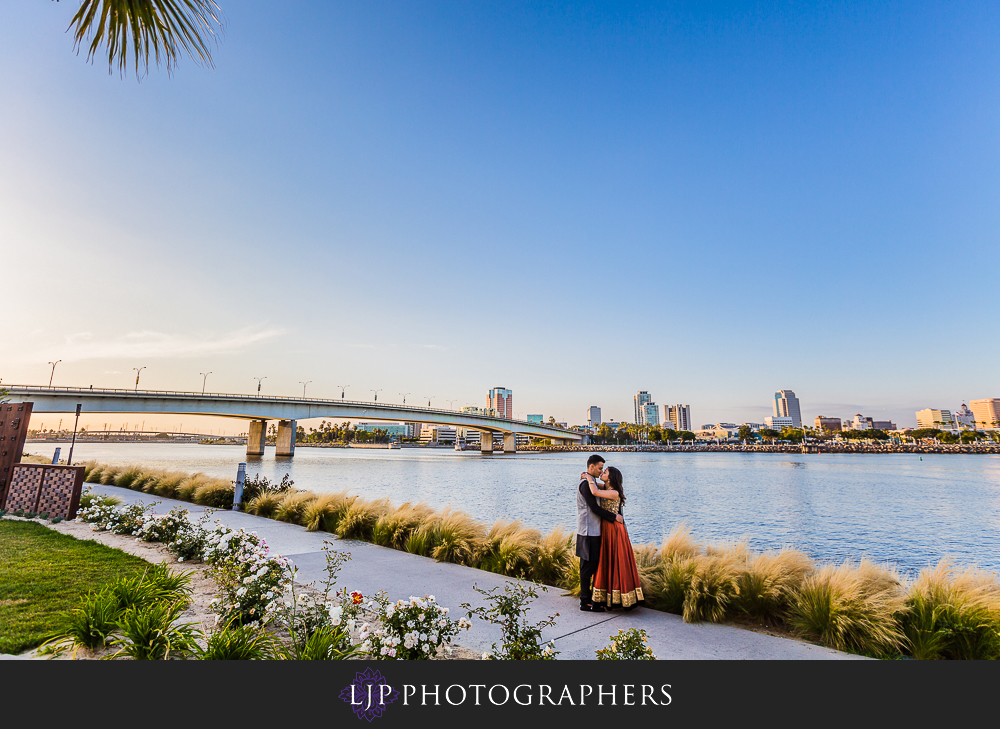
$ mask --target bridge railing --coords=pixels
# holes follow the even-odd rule
[[[4,387],[18,394],[29,394],[35,392],[39,394],[56,393],[91,395],[98,394],[144,396],[167,396],[280,402],[298,404],[337,404],[361,406],[382,409],[405,410],[416,414],[428,412],[462,416],[484,422],[496,420],[543,428],[554,433],[576,433],[576,431],[533,422],[463,412],[459,410],[416,406],[370,401],[359,401],[331,398],[299,398],[295,397],[232,393],[216,393],[167,390],[159,391],[129,389],[125,388],[86,388],[59,386],[8,385]]]

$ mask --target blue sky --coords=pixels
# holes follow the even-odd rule
[[[4,382],[47,384],[50,360],[60,359],[55,384],[129,387],[141,365],[143,387],[195,390],[208,370],[210,391],[249,392],[262,375],[266,394],[295,394],[309,380],[308,394],[347,397],[413,401],[431,395],[438,406],[483,404],[490,386],[512,388],[516,411],[583,423],[588,405],[601,405],[605,418],[631,419],[633,392],[648,389],[658,403],[690,403],[695,422],[762,420],[777,388],[797,391],[805,417],[865,414],[914,426],[916,408],[954,408],[967,399],[1000,396],[996,327],[1000,174],[1000,4],[990,3],[387,3],[220,1],[228,23],[209,70],[183,58],[172,77],[160,68],[138,83],[75,54],[67,26],[78,3],[5,0],[0,11],[0,244],[9,302],[0,372]]]

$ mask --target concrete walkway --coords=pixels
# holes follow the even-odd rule
[[[332,542],[336,550],[350,552],[353,558],[340,569],[336,587],[359,591],[366,595],[382,589],[394,600],[431,594],[456,618],[464,614],[459,605],[468,602],[474,607],[484,604],[482,597],[472,589],[474,584],[485,589],[516,580],[485,571],[431,559],[359,541],[345,540],[324,532],[307,532],[304,527],[238,512],[218,510],[213,516],[228,526],[253,531],[266,540],[272,555],[282,555],[298,567],[297,582],[321,584],[325,576],[324,542]],[[612,634],[631,627],[645,629],[655,655],[661,659],[781,659],[863,659],[861,657],[786,638],[774,637],[723,625],[684,623],[680,616],[642,608],[626,613],[619,611],[601,614],[580,612],[577,597],[565,596],[556,588],[550,588],[533,603],[528,615],[531,623],[558,613],[555,627],[544,631],[544,640],[554,639],[559,659],[594,659],[596,650],[607,645]],[[89,484],[95,493],[114,495],[126,503],[155,503],[153,513],[162,514],[179,505],[196,515],[205,507],[110,486]],[[484,652],[501,639],[499,628],[474,618],[472,629],[455,637],[456,644]]]

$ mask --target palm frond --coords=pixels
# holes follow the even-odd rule
[[[208,41],[213,40],[225,29],[224,14],[214,0],[83,0],[68,29],[73,30],[75,47],[78,52],[83,44],[89,39],[87,60],[93,60],[102,46],[106,46],[110,72],[117,66],[123,77],[131,64],[138,78],[148,72],[151,54],[157,67],[163,59],[169,75],[176,65],[182,50],[198,63],[213,67]]]

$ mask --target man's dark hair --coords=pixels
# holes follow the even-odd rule
[[[601,456],[597,454],[593,454],[588,458],[587,465],[589,467],[596,464],[601,463],[605,463],[605,459]]]

